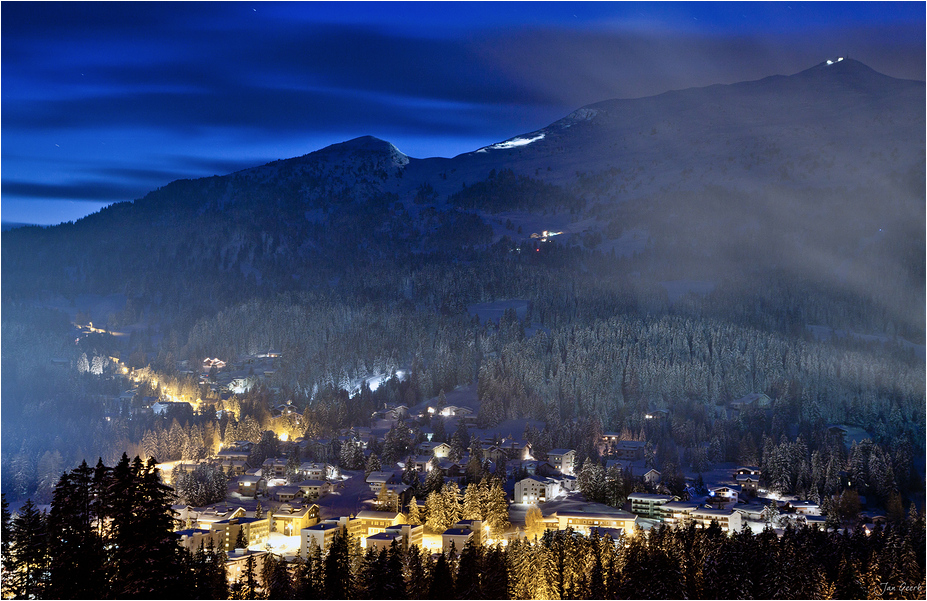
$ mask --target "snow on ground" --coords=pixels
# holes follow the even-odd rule
[[[323,496],[313,501],[320,507],[320,519],[336,518],[342,516],[356,515],[359,511],[369,508],[364,501],[373,499],[374,495],[365,481],[364,471],[354,471],[342,470],[342,476],[348,478],[341,483],[335,485],[332,493]]]
[[[475,152],[486,152],[489,150],[500,150],[521,147],[543,139],[546,134],[542,132],[534,136],[524,137],[518,137],[482,148]]]

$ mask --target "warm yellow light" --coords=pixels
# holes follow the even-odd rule
[[[288,433],[285,432],[278,435],[279,440],[284,442],[288,441]]]

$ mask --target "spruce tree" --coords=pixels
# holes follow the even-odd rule
[[[5,599],[11,597],[12,593],[9,588],[9,581],[13,569],[11,553],[12,519],[8,503],[5,497],[5,493],[0,493],[0,504],[2,504],[2,533],[0,533],[0,561],[2,561],[2,582],[0,582],[0,596]]]
[[[407,598],[415,600],[426,599],[428,594],[430,584],[426,568],[426,556],[430,561],[430,556],[424,555],[417,545],[412,545],[406,554],[405,586],[407,593]]]
[[[432,571],[427,598],[432,599],[456,599],[454,580],[449,562],[445,554],[441,554],[438,558]]]
[[[50,540],[56,541],[51,549],[49,569],[49,596],[53,598],[103,598],[105,591],[102,585],[105,581],[104,566],[104,548],[95,528],[92,504],[92,488],[93,470],[83,461],[78,468],[62,475],[54,491],[51,510],[48,521]]]
[[[479,599],[484,598],[481,589],[481,575],[483,571],[483,546],[475,543],[473,537],[467,540],[462,550],[459,558],[456,585],[457,599]]]
[[[20,511],[11,519],[10,540],[10,564],[11,568],[10,589],[16,598],[43,598],[46,589],[48,560],[48,546],[46,516],[36,508],[31,499],[27,499]]]
[[[335,535],[324,561],[324,599],[354,599],[355,582],[352,570],[350,551],[352,541],[350,535],[343,529]]]
[[[509,518],[508,505],[505,492],[497,479],[493,484],[488,493],[484,513],[484,518],[491,531],[491,534],[496,537],[501,537],[504,532],[509,526]]]
[[[413,495],[410,500],[408,507],[408,513],[407,522],[411,525],[422,525],[422,519],[419,507],[416,499]]]

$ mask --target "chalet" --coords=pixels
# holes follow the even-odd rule
[[[263,474],[269,479],[272,478],[285,478],[286,472],[287,460],[284,458],[267,458],[262,465]]]
[[[515,483],[514,492],[514,503],[528,504],[539,503],[548,501],[562,494],[563,490],[560,483],[551,479],[534,476],[530,476]]]
[[[677,498],[669,495],[665,495],[642,493],[633,493],[627,497],[631,504],[631,512],[640,517],[655,519],[662,521],[662,513],[659,508],[665,504],[672,501],[677,500]]]
[[[238,493],[243,496],[254,497],[260,492],[266,489],[266,481],[262,476],[256,475],[240,475],[237,482],[238,488]]]
[[[505,459],[510,460],[527,460],[532,459],[531,452],[531,445],[527,442],[516,441],[511,439],[506,439],[501,441],[498,445],[505,455]]]
[[[556,469],[549,463],[545,461],[527,460],[510,462],[507,471],[509,467],[513,474],[522,473],[531,476],[547,477],[558,473]]]
[[[416,471],[420,472],[420,473],[429,471],[433,465],[437,465],[438,461],[434,456],[428,455],[416,455],[410,459],[414,464]]]
[[[460,464],[446,460],[438,462],[437,469],[441,470],[442,474],[447,478],[455,478],[461,475],[462,470]]]
[[[763,393],[751,393],[728,403],[728,411],[730,419],[735,419],[744,411],[750,408],[766,409],[771,406],[771,401],[770,397]]]
[[[284,504],[272,513],[273,521],[273,531],[289,536],[318,523],[319,515],[319,509],[318,505],[296,505]]]
[[[669,412],[662,409],[655,409],[645,414],[645,419],[649,419],[660,420],[668,418]]]
[[[396,475],[392,472],[384,472],[371,472],[365,480],[372,492],[378,493],[381,487],[386,484],[392,484],[396,482]]]
[[[348,525],[349,531],[352,536],[357,537],[361,540],[365,540],[369,536],[383,531],[388,527],[400,525],[405,521],[403,514],[396,512],[381,512],[375,511],[363,510],[358,513],[354,519],[348,521]]]
[[[800,514],[800,518],[803,523],[809,526],[820,529],[824,529],[826,525],[826,517],[819,515],[804,514]]]
[[[418,452],[424,455],[429,455],[440,458],[448,458],[451,448],[449,444],[442,442],[422,442],[417,448]]]
[[[246,516],[246,510],[242,507],[234,507],[224,505],[214,505],[206,507],[197,513],[190,512],[190,520],[195,522],[195,527],[212,529],[214,525],[220,522],[235,518]]]
[[[236,459],[220,459],[217,463],[230,479],[244,474],[247,469],[247,464],[246,460]]]
[[[297,484],[298,487],[301,493],[301,497],[306,500],[314,500],[324,495],[331,493],[332,487],[330,483],[324,480],[308,479]]]
[[[645,446],[645,441],[636,441],[620,440],[614,443],[614,455],[617,459],[633,461],[643,459],[643,454]]]
[[[751,502],[744,504],[738,504],[732,507],[733,509],[741,514],[743,519],[748,519],[754,521],[763,521],[763,514],[767,506],[756,502]]]
[[[744,495],[754,496],[758,493],[759,477],[760,476],[748,474],[740,474],[735,477],[736,484],[741,487]]]
[[[605,465],[606,473],[614,467],[616,467],[622,471],[629,478],[637,479],[650,484],[655,484],[660,482],[661,478],[661,473],[657,470],[647,466],[645,460],[641,459],[636,461],[626,460],[607,460]]]
[[[547,462],[553,466],[558,472],[572,476],[575,475],[573,471],[573,464],[576,460],[576,451],[572,449],[552,449],[547,452]]]
[[[742,466],[737,468],[734,472],[732,477],[736,479],[738,476],[745,475],[749,475],[758,477],[762,474],[760,468],[753,466]]]
[[[299,486],[279,486],[277,487],[273,487],[273,491],[274,497],[278,502],[285,503],[292,501],[297,498],[301,498],[302,494]]]
[[[808,516],[820,516],[821,514],[820,506],[818,504],[811,501],[796,501],[790,501],[786,504],[786,508],[794,511],[795,513]]]
[[[395,421],[409,417],[409,408],[405,405],[398,405],[390,407],[388,406],[381,410],[374,413],[374,417],[377,418],[391,421]]]
[[[727,485],[722,485],[720,486],[709,486],[708,488],[710,500],[721,503],[737,503],[741,489],[739,486]]]
[[[302,478],[315,480],[326,480],[335,476],[335,467],[327,463],[304,462],[299,465],[298,472]]]
[[[493,444],[482,448],[482,453],[484,458],[494,462],[503,461],[508,461],[508,454],[498,445]],[[468,450],[472,456],[474,445],[471,445]]]

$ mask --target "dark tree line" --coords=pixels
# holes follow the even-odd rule
[[[223,598],[228,595],[224,552],[205,548],[192,555],[179,546],[171,510],[174,494],[171,488],[163,484],[153,462],[144,463],[137,457],[132,461],[124,455],[114,467],[108,467],[100,460],[94,469],[85,463],[62,475],[55,489],[50,512],[39,512],[30,500],[15,517],[10,518],[4,497],[4,542],[10,545],[4,549],[4,568],[9,577],[4,583],[4,597],[61,599],[164,598]]]
[[[495,599],[522,598],[576,599],[847,598],[892,599],[924,598],[925,586],[925,523],[912,506],[909,516],[868,533],[861,527],[841,532],[788,525],[779,537],[770,528],[755,536],[747,529],[727,535],[715,523],[703,530],[691,523],[678,528],[658,527],[646,533],[638,528],[616,540],[593,531],[589,537],[570,530],[545,532],[540,538],[487,547],[468,542],[462,549],[434,556],[396,542],[384,550],[363,549],[345,530],[338,533],[326,553],[313,544],[305,557],[288,565],[282,558],[268,554],[259,575],[252,556],[239,579],[229,585],[222,552],[202,548],[190,555],[179,547],[170,530],[169,496],[150,467],[126,457],[115,468],[82,466],[62,477],[50,515],[39,512],[29,501],[13,519],[3,502],[4,597],[61,598],[356,599]],[[129,486],[124,495],[118,485]]]

